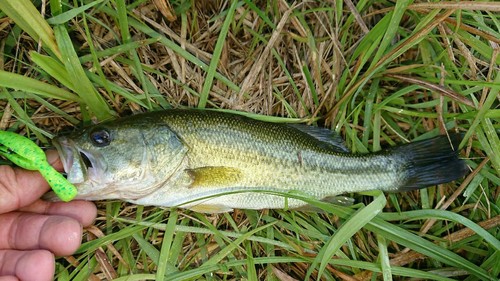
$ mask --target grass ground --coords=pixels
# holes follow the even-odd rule
[[[170,107],[204,107],[244,111],[277,121],[294,120],[330,128],[340,133],[353,152],[377,151],[384,146],[422,139],[452,131],[465,133],[461,153],[472,173],[459,181],[408,193],[384,195],[378,192],[350,195],[359,202],[349,208],[311,201],[324,212],[316,213],[285,210],[239,211],[215,215],[131,205],[120,202],[98,202],[99,216],[94,226],[85,230],[83,246],[75,255],[58,259],[56,280],[371,280],[384,279],[485,280],[498,278],[500,254],[499,230],[500,216],[500,95],[500,2],[343,1],[222,1],[100,0],[92,1],[42,0],[2,0],[0,4],[0,67],[0,129],[19,132],[46,146],[53,135],[84,123]]]

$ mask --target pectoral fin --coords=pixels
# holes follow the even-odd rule
[[[192,169],[186,170],[192,181],[190,188],[211,187],[222,187],[235,186],[240,182],[243,177],[243,173],[238,169],[230,167],[218,166],[208,166]]]

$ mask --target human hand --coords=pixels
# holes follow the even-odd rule
[[[15,280],[53,280],[55,265],[54,255],[59,256],[69,255],[75,252],[81,244],[82,226],[91,225],[96,216],[96,206],[91,202],[84,201],[60,202],[46,202],[39,199],[44,193],[50,189],[43,177],[37,172],[29,171],[0,165],[0,281]],[[62,165],[55,151],[49,151],[47,155],[48,161],[58,170],[62,169]]]

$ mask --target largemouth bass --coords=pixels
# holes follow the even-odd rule
[[[467,170],[464,162],[458,158],[457,147],[462,137],[457,133],[390,148],[376,153],[366,154],[351,154],[343,144],[341,139],[330,130],[303,125],[268,123],[237,115],[213,111],[191,110],[168,110],[137,115],[96,125],[70,135],[56,138],[54,143],[61,157],[68,180],[77,186],[79,199],[93,200],[118,199],[138,204],[170,207],[174,206],[212,213],[229,211],[235,208],[244,209],[296,208],[306,205],[304,201],[274,194],[268,192],[301,192],[318,199],[322,199],[348,192],[355,192],[378,189],[389,192],[407,191],[452,181],[463,176]]]

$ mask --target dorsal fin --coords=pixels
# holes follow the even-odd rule
[[[296,129],[301,131],[311,136],[320,141],[328,144],[332,146],[331,148],[337,152],[346,153],[350,153],[350,151],[345,145],[344,141],[339,134],[326,128],[315,127],[302,124],[286,124],[289,126]]]

